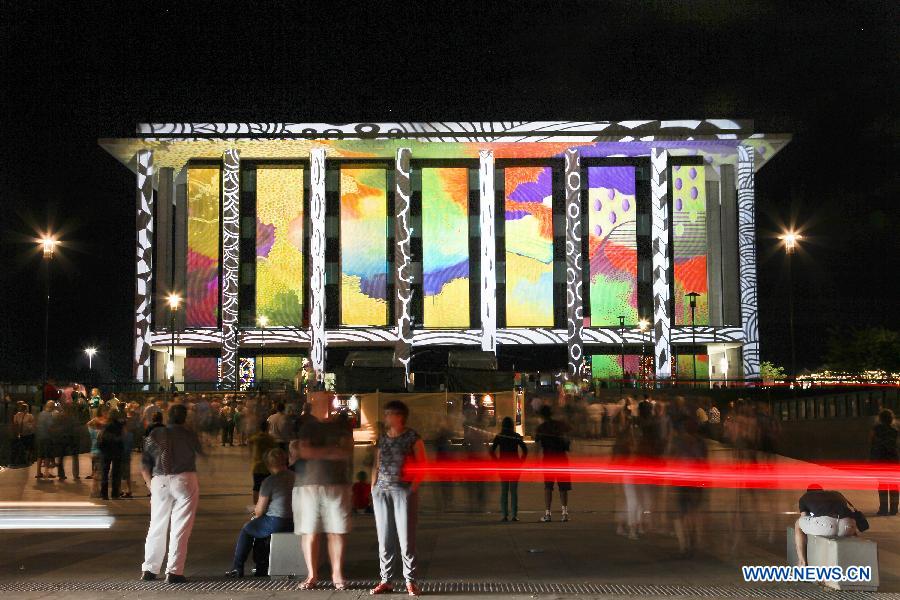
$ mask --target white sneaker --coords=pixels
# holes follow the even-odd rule
[[[540,521],[543,522],[551,522],[552,518],[550,513],[545,513],[542,517]]]
[[[567,522],[569,521],[569,517],[568,513],[562,513],[561,517],[561,521],[563,522]]]

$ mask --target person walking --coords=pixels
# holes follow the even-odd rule
[[[258,501],[262,482],[268,477],[270,473],[265,460],[267,453],[271,450],[277,447],[277,443],[273,436],[268,433],[268,421],[261,421],[259,430],[250,437],[249,441],[251,453],[251,472],[253,483],[252,491],[254,506]]]
[[[99,434],[98,445],[101,455],[101,476],[100,497],[104,500],[109,500],[110,486],[113,499],[120,496],[121,469],[125,432],[122,416],[116,409],[109,412],[109,421]]]
[[[870,457],[873,462],[891,464],[896,465],[900,460],[900,453],[898,453],[898,431],[893,427],[894,413],[886,408],[879,413],[878,422],[873,428],[870,435]],[[879,483],[878,491],[879,501],[879,507],[877,515],[881,516],[892,515],[897,515],[899,495],[897,483],[889,484]]]
[[[399,543],[407,592],[412,596],[418,596],[421,592],[416,580],[416,535],[418,491],[421,482],[419,478],[407,479],[404,475],[404,469],[410,462],[425,463],[424,442],[417,432],[407,427],[409,409],[403,402],[394,400],[387,403],[384,411],[385,431],[379,438],[373,471],[373,501],[379,550],[381,582],[369,591],[372,595],[393,593],[393,565],[396,554],[396,539]]]
[[[555,466],[563,466],[567,464],[567,453],[571,447],[568,436],[569,428],[567,424],[552,418],[552,409],[546,405],[541,407],[540,414],[543,421],[535,431],[535,443],[541,448],[543,462]],[[555,483],[559,491],[561,506],[561,521],[565,522],[569,521],[568,502],[568,493],[572,488],[570,480],[566,475],[545,475],[545,488],[544,492],[545,504],[545,512],[540,521],[549,523],[552,519],[551,509],[553,490]]]
[[[266,466],[271,473],[262,482],[258,500],[255,505],[251,520],[243,526],[237,540],[232,566],[226,573],[226,577],[240,578],[244,576],[244,566],[252,550],[255,566],[254,575],[259,577],[266,576],[268,572],[270,542],[272,533],[289,532],[293,530],[292,509],[291,503],[294,484],[294,472],[288,469],[287,454],[279,448],[268,450],[264,458]]]
[[[276,412],[268,417],[269,431],[281,448],[287,451],[290,443],[293,437],[294,425],[289,417],[285,413],[286,406],[283,402],[279,402],[276,406]]]
[[[169,408],[168,418],[169,426],[155,428],[146,438],[142,460],[142,474],[146,485],[151,491],[151,517],[145,544],[145,557],[142,566],[142,580],[155,580],[160,572],[166,549],[166,534],[169,529],[169,541],[166,582],[172,584],[183,583],[187,581],[183,573],[186,560],[189,541],[199,500],[199,489],[196,470],[196,456],[203,453],[197,434],[183,426],[187,416],[187,408],[180,403]]]
[[[494,437],[490,450],[491,457],[495,460],[503,461],[507,467],[524,462],[527,458],[528,450],[521,435],[515,431],[513,419],[509,417],[503,417],[499,434]],[[501,521],[506,522],[510,520],[515,522],[519,520],[517,516],[518,502],[518,483],[519,477],[518,473],[510,474],[501,476],[501,491],[500,498],[502,517]]]
[[[220,411],[220,419],[222,427],[222,432],[221,443],[223,447],[227,445],[234,446],[235,416],[234,409],[230,404],[229,400],[226,399]]]
[[[17,411],[13,418],[13,434],[12,434],[16,449],[14,453],[13,464],[27,466],[31,464],[34,454],[34,449],[36,425],[34,416],[29,412],[27,403],[19,402],[17,406]]]
[[[293,442],[294,453],[305,461],[300,483],[299,497],[300,503],[300,522],[295,524],[295,532],[302,534],[302,546],[308,574],[307,578],[301,585],[301,589],[309,589],[315,585],[318,579],[319,549],[321,533],[326,533],[334,589],[343,590],[346,584],[343,574],[343,560],[346,537],[350,530],[352,505],[351,498],[350,465],[353,447],[352,429],[348,429],[339,414],[326,423],[308,422],[299,432],[300,438]]]

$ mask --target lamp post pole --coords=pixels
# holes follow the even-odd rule
[[[93,347],[89,347],[85,349],[86,356],[87,354],[89,361],[89,384],[93,385],[92,361],[93,356],[98,351]]]
[[[258,389],[262,386],[263,382],[264,372],[265,348],[265,332],[269,321],[267,315],[260,315],[258,318],[258,323],[261,329],[262,345],[262,349],[260,357],[260,372]]]
[[[696,300],[699,294],[695,292],[690,292],[685,295],[689,298],[689,302],[691,313],[692,350],[692,363],[693,369],[692,384],[692,388],[696,387],[697,378],[696,363],[696,339],[695,318]]]
[[[639,365],[639,369],[645,369],[646,355],[646,333],[649,326],[649,321],[646,319],[640,319],[639,326],[641,333],[642,346],[641,351],[641,364]],[[646,387],[646,382],[647,376],[643,373],[641,373],[642,386]]]
[[[170,393],[174,393],[175,389],[175,340],[176,318],[176,313],[181,302],[181,298],[178,294],[172,293],[167,298],[170,310],[171,343],[170,354],[169,369],[170,382],[169,389]]]
[[[624,383],[625,373],[625,316],[619,316],[620,336],[621,340],[620,351],[621,368],[622,372],[620,380],[620,395],[621,395]]]
[[[793,383],[796,378],[795,335],[794,334],[794,313],[793,294],[792,271],[792,258],[796,250],[799,241],[803,236],[794,231],[788,231],[778,237],[783,241],[787,257],[788,284],[789,302],[789,328],[791,352],[791,368],[790,375],[793,388]]]
[[[59,243],[54,237],[48,235],[43,237],[40,241],[42,248],[45,267],[45,284],[46,293],[45,314],[44,333],[43,364],[42,383],[46,385],[48,375],[49,335],[49,315],[51,299],[51,264],[54,254],[56,245]]]

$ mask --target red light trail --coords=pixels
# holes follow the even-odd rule
[[[640,484],[663,486],[685,486],[711,488],[739,488],[805,490],[810,484],[818,484],[827,489],[877,489],[880,484],[900,484],[900,466],[882,463],[854,462],[805,463],[801,462],[741,462],[714,460],[703,462],[679,460],[622,460],[573,457],[566,461],[528,461],[524,462],[483,460],[434,461],[406,467],[406,477],[429,481],[498,481],[502,479],[516,479],[527,482],[543,482],[545,478],[561,478],[583,483]]]

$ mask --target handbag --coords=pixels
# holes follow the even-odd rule
[[[851,510],[851,517],[855,520],[857,529],[859,532],[863,532],[869,529],[870,527],[869,523],[864,514],[860,511],[855,508],[852,504],[848,503],[848,505]]]

